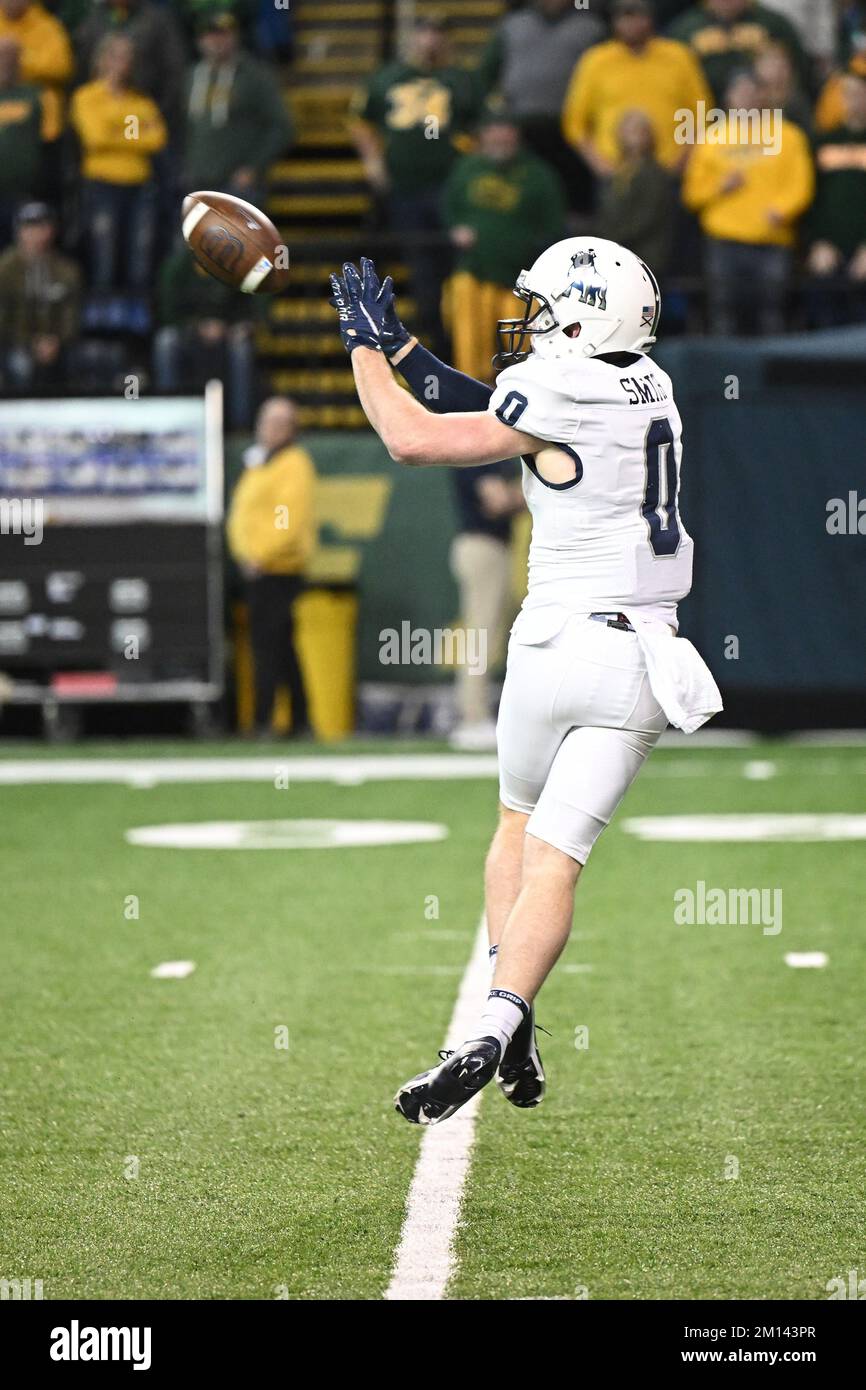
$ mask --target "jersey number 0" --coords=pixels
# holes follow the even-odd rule
[[[640,511],[647,523],[651,548],[656,556],[671,556],[677,553],[681,539],[677,507],[678,477],[673,430],[667,418],[657,418],[651,422],[647,432],[644,449],[646,482]],[[504,424],[515,428],[528,405],[526,396],[512,389],[495,413]]]
[[[647,432],[645,448],[646,483],[641,511],[648,526],[650,544],[655,556],[668,556],[676,554],[681,540],[677,507],[678,475],[673,431],[667,418],[652,420]]]

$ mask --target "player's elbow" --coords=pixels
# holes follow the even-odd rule
[[[424,466],[430,463],[429,452],[426,448],[423,441],[414,437],[397,437],[388,441],[388,449],[391,459],[396,463],[404,467],[415,468]]]

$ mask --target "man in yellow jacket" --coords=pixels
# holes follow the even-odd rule
[[[255,722],[258,733],[269,732],[276,690],[287,686],[291,700],[293,737],[310,733],[306,688],[295,645],[293,605],[303,588],[303,572],[313,552],[317,538],[315,516],[315,468],[308,452],[297,444],[298,420],[295,403],[283,397],[273,397],[263,404],[257,418],[255,447],[247,453],[247,467],[235,490],[227,522],[228,545],[246,581],[251,640],[255,672]]]
[[[800,128],[769,109],[763,109],[761,88],[750,74],[741,74],[728,85],[724,126],[705,132],[706,142],[695,144],[683,182],[683,202],[699,217],[705,240],[705,264],[710,332],[725,334],[753,331],[763,334],[780,333],[785,328],[785,303],[791,272],[798,222],[813,200],[815,188],[814,162],[808,142]]]
[[[42,139],[48,143],[56,141],[63,132],[65,89],[73,74],[74,60],[69,36],[63,23],[39,4],[26,0],[0,0],[0,38],[11,37],[19,44],[21,81],[39,87],[42,98]]]
[[[635,109],[643,112],[652,124],[657,160],[668,169],[678,170],[688,151],[675,139],[680,112],[695,112],[699,101],[713,104],[701,66],[686,45],[654,34],[653,10],[647,0],[615,0],[612,8],[613,38],[588,49],[574,71],[563,108],[563,132],[567,141],[579,151],[597,176],[604,178],[616,172],[622,161],[617,135],[623,115]]]

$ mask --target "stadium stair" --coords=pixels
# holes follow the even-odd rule
[[[293,283],[289,293],[270,302],[267,320],[257,334],[257,356],[269,389],[290,394],[298,401],[303,428],[358,428],[365,420],[356,400],[351,372],[337,334],[329,299],[328,273],[365,250],[383,252],[382,269],[393,274],[407,319],[414,308],[406,293],[406,270],[376,229],[376,211],[348,133],[348,112],[352,95],[387,58],[400,11],[400,0],[298,0],[295,10],[296,59],[286,75],[286,97],[295,121],[298,139],[290,157],[270,169],[267,208],[290,250]],[[417,0],[414,12],[446,14],[450,20],[457,61],[471,66],[504,7],[504,0],[448,0],[435,4]]]

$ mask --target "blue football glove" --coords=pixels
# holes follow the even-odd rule
[[[389,359],[411,340],[411,336],[398,317],[395,301],[395,289],[393,279],[389,275],[381,284],[372,260],[365,257],[361,259],[361,293],[364,306],[378,326],[380,347]]]
[[[346,264],[343,268],[343,277],[331,274],[330,281],[332,292],[331,305],[337,310],[341,337],[346,350],[350,354],[359,346],[381,351],[378,328],[375,322],[365,311],[361,303],[361,278],[354,265]]]
[[[349,354],[359,345],[383,351],[389,358],[409,341],[411,336],[400,321],[396,311],[393,281],[390,276],[381,284],[372,261],[366,257],[361,260],[361,273],[350,263],[344,264],[342,278],[332,274],[331,283],[334,296],[330,302],[338,311],[343,342]]]

